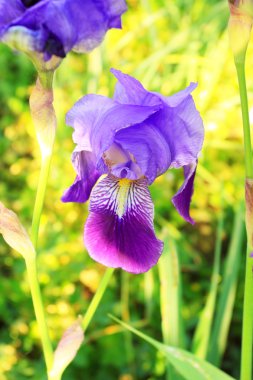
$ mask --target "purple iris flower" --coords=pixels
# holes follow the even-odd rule
[[[126,5],[125,0],[0,0],[0,39],[8,43],[12,39],[21,39],[20,44],[25,46],[26,51],[35,51],[44,54],[44,61],[49,60],[53,55],[62,58],[71,50],[82,52],[87,52],[99,45],[108,29],[121,27],[121,14],[126,11]]]
[[[193,223],[189,210],[198,156],[202,146],[204,134],[202,120],[195,106],[191,93],[197,85],[192,83],[185,89],[169,97],[165,97],[157,93],[147,91],[137,80],[112,68],[112,72],[118,80],[113,99],[97,95],[87,95],[80,99],[67,114],[66,122],[74,128],[73,139],[76,145],[72,158],[73,165],[77,174],[74,183],[65,192],[62,198],[63,202],[85,202],[90,198],[89,214],[84,231],[84,241],[90,256],[97,261],[109,267],[118,267],[133,273],[141,273],[148,270],[157,263],[163,249],[163,243],[156,238],[153,225],[154,209],[148,187],[159,176],[170,168],[184,168],[185,181],[171,200],[180,214],[186,221]]]

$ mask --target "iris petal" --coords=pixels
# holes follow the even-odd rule
[[[17,0],[7,1],[0,0],[0,36],[1,36],[4,30],[10,22],[11,22],[20,16],[25,10],[25,8],[21,0]]]
[[[142,122],[146,120],[150,116],[159,110],[161,106],[161,100],[159,104],[151,106],[134,105],[126,104],[120,104],[108,98],[97,95],[88,95],[80,99],[69,112],[66,119],[67,123],[68,124],[74,127],[75,131],[73,135],[74,142],[84,149],[91,149],[97,157],[98,161],[106,150],[113,144],[115,133],[120,130]]]
[[[110,70],[117,79],[118,79],[118,83],[116,85],[114,95],[114,100],[120,103],[125,104],[131,104],[148,106],[152,106],[161,104],[160,98],[155,94],[146,90],[139,81],[134,78],[115,69]]]
[[[170,147],[160,131],[147,121],[137,125],[118,131],[115,136],[115,141],[120,144],[123,148],[134,156],[136,163],[140,168],[143,175],[147,177],[149,185],[153,182],[157,176],[165,172],[169,167],[171,162]]]
[[[91,257],[97,261],[109,267],[119,267],[131,273],[142,273],[148,270],[157,263],[163,248],[163,243],[155,237],[153,224],[154,208],[148,188],[146,179],[142,179],[134,181],[127,179],[119,179],[110,175],[98,182],[91,193],[90,206],[90,212],[85,227],[84,238],[87,249]]]
[[[77,150],[73,152],[72,161],[74,167],[77,174],[74,182],[64,193],[61,199],[64,202],[77,202],[81,203],[86,202],[89,198],[92,188],[95,184],[99,177],[99,173],[97,171],[95,167],[95,159],[94,155],[90,152],[84,151],[79,151]]]
[[[160,110],[150,117],[148,122],[154,126],[162,134],[168,145],[171,154],[170,167],[178,168],[195,162],[201,149],[203,142],[204,132],[203,123],[199,113],[196,109],[191,93],[196,88],[197,84],[193,83],[183,90],[171,96],[167,97],[157,93],[147,91],[140,82],[128,75],[121,73],[119,70],[111,69],[111,72],[115,75],[119,82],[117,83],[114,98],[117,101],[121,103],[150,106],[162,102]],[[162,174],[162,170],[159,174]]]
[[[87,52],[99,45],[108,29],[121,26],[121,16],[127,9],[126,4],[124,0],[66,0],[62,1],[54,0],[13,0],[9,1],[5,0],[0,0],[0,32],[0,36],[13,26],[25,28],[33,33],[37,32],[37,41],[32,45],[36,47],[36,51],[44,53],[44,59],[49,60],[53,54],[62,58],[72,49],[79,52]],[[5,6],[6,9],[1,9]]]
[[[194,220],[191,218],[189,213],[191,198],[193,193],[194,187],[193,188],[194,182],[194,180],[196,172],[196,167],[197,163],[194,164],[185,166],[184,167],[184,173],[185,179],[183,184],[175,195],[173,196],[172,201],[175,207],[181,216],[187,221],[192,224],[194,224]]]

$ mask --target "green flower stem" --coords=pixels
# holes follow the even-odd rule
[[[246,261],[245,284],[244,294],[243,317],[242,342],[241,361],[241,380],[252,380],[252,356],[253,334],[253,287],[252,264],[252,259],[250,256],[250,240],[249,227],[246,222],[247,232],[248,246],[246,254]],[[245,163],[246,175],[247,179],[253,179],[253,167],[252,152],[250,128],[246,83],[245,72],[245,59],[239,61],[235,61],[238,79],[240,93],[243,124],[244,138]],[[246,210],[248,206],[246,201]]]
[[[110,279],[114,271],[114,268],[108,268],[105,273],[95,294],[87,310],[82,322],[82,327],[85,332],[90,322],[94,315],[99,304],[106,289]]]
[[[40,175],[38,184],[36,197],[33,214],[32,227],[31,237],[35,248],[37,247],[38,236],[41,216],[42,211],[44,202],[45,195],[50,168],[52,157],[52,155],[48,155],[50,156],[45,156],[42,160],[41,164]]]
[[[52,157],[56,123],[56,119],[53,104],[53,71],[38,71],[38,79],[35,87],[31,95],[30,102],[30,107],[33,120],[35,125],[35,129],[41,152],[41,166],[39,179],[33,213],[31,237],[35,250],[37,245],[41,215],[43,207],[45,195]],[[28,277],[36,319],[39,327],[40,334],[47,370],[49,380],[51,380],[49,373],[53,363],[53,351],[49,335],[41,294],[38,278],[36,256],[26,261]]]
[[[32,258],[26,259],[26,266],[28,275],[28,279],[31,292],[34,309],[36,318],[39,328],[42,344],[47,370],[48,373],[51,368],[53,361],[53,352],[49,336],[43,304],[37,274],[36,256]]]
[[[236,67],[240,93],[241,105],[243,123],[244,141],[245,163],[246,177],[252,179],[253,177],[253,163],[252,152],[251,139],[250,126],[248,106],[247,90],[246,86],[245,69],[245,61],[235,62]]]

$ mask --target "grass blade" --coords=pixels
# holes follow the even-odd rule
[[[194,335],[192,352],[200,358],[204,359],[206,358],[209,344],[210,334],[214,315],[217,295],[219,279],[220,267],[220,262],[222,243],[223,221],[223,216],[224,215],[220,214],[217,229],[215,249],[213,271],[211,281],[210,291],[204,309],[203,309],[200,317],[199,322]]]
[[[236,380],[220,370],[209,363],[203,360],[198,358],[192,354],[184,350],[170,346],[167,346],[159,342],[152,338],[129,325],[110,315],[109,315],[112,319],[120,324],[130,331],[132,332],[149,343],[166,356],[171,365],[187,380]]]
[[[160,303],[162,323],[161,325],[162,329],[163,341],[166,345],[171,345],[177,347],[183,347],[183,326],[181,312],[182,308],[180,276],[180,265],[177,250],[175,244],[172,239],[165,235],[164,231],[163,242],[164,240],[164,251],[162,256],[159,261],[158,265],[160,282]],[[168,364],[167,369],[167,379],[179,379],[178,375],[171,366],[171,364]]]
[[[232,234],[232,238],[230,244],[227,258],[225,268],[217,310],[214,322],[210,345],[210,349],[207,357],[209,361],[216,365],[219,365],[225,350],[227,342],[228,333],[232,316],[237,286],[239,265],[242,253],[242,245],[245,227],[244,224],[244,216],[243,207],[241,203],[236,214]]]

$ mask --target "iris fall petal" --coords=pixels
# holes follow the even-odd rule
[[[193,193],[194,177],[195,179],[196,169],[197,163],[190,165],[184,167],[184,175],[185,179],[183,184],[175,195],[173,196],[172,201],[175,207],[181,216],[187,221],[192,224],[194,224],[194,220],[190,217],[190,213],[189,213],[191,198]]]
[[[84,239],[87,249],[91,257],[97,261],[109,267],[119,267],[127,271],[135,274],[144,272],[150,269],[158,260],[161,254],[163,247],[163,243],[156,238],[153,224],[154,208],[147,185],[146,179],[141,179],[137,181],[133,181],[126,179],[119,179],[110,175],[100,181],[94,188],[91,195],[90,204],[90,212],[85,226]]]

